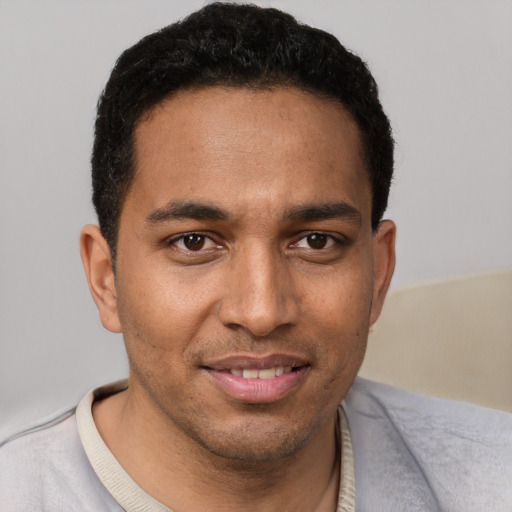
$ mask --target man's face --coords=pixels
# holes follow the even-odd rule
[[[170,429],[223,457],[251,460],[269,460],[289,455],[334,422],[336,408],[355,378],[364,354],[372,309],[374,253],[374,238],[371,228],[371,193],[363,161],[359,132],[351,118],[336,104],[295,89],[256,92],[243,89],[210,88],[179,93],[152,110],[135,131],[136,174],[122,210],[118,237],[117,282],[117,308],[130,363],[130,391],[160,416]]]

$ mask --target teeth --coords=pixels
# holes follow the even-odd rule
[[[275,377],[276,375],[276,369],[274,368],[271,368],[267,369],[259,370],[258,374],[258,378],[261,379],[271,379]]]
[[[270,367],[272,368],[260,369],[245,369],[241,370],[237,369],[231,369],[230,372],[233,376],[242,377],[248,379],[271,379],[275,377],[281,377],[284,373],[288,373],[292,371],[292,367]]]

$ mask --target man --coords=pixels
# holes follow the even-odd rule
[[[429,399],[356,379],[364,354],[369,327],[378,318],[394,268],[394,223],[383,219],[393,167],[393,144],[389,123],[380,105],[375,83],[364,63],[324,32],[300,25],[283,12],[247,6],[212,4],[179,23],[145,38],[120,56],[99,103],[92,163],[94,195],[100,227],[86,226],[81,235],[81,252],[89,286],[105,328],[123,334],[130,365],[129,380],[91,391],[71,413],[6,442],[0,456],[1,510],[140,510],[209,511],[226,510],[304,511],[391,510],[509,510],[512,504],[511,417],[505,413]]]

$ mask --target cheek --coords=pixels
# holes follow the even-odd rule
[[[305,320],[315,317],[314,324],[318,330],[316,337],[319,344],[318,353],[322,355],[321,365],[327,365],[331,368],[332,376],[332,386],[339,386],[341,381],[351,381],[356,374],[362,362],[366,348],[368,334],[372,296],[372,288],[371,269],[363,267],[351,268],[347,267],[334,273],[317,289],[317,293],[310,293],[307,300],[310,314],[305,313]]]
[[[200,279],[195,278],[192,272],[183,271],[179,273],[161,264],[154,266],[145,272],[136,273],[125,273],[120,277],[118,287],[118,307],[125,338],[133,335],[143,341],[157,345],[161,343],[167,346],[171,340],[179,344],[181,340],[192,338],[201,324],[207,316],[215,300],[209,287]],[[151,267],[146,261],[146,268]]]
[[[321,281],[309,278],[303,289],[307,308],[314,314],[323,317],[322,321],[334,331],[348,335],[358,336],[367,334],[364,329],[369,325],[369,319],[372,299],[373,287],[371,264],[361,265],[357,258],[353,258],[359,264],[355,265],[346,264],[328,273]]]

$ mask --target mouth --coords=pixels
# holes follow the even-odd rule
[[[272,356],[263,358],[243,357],[229,358],[211,363],[201,368],[209,375],[215,385],[229,398],[242,403],[271,403],[283,399],[297,390],[304,382],[310,366],[308,362],[299,358],[294,358],[286,356]]]

